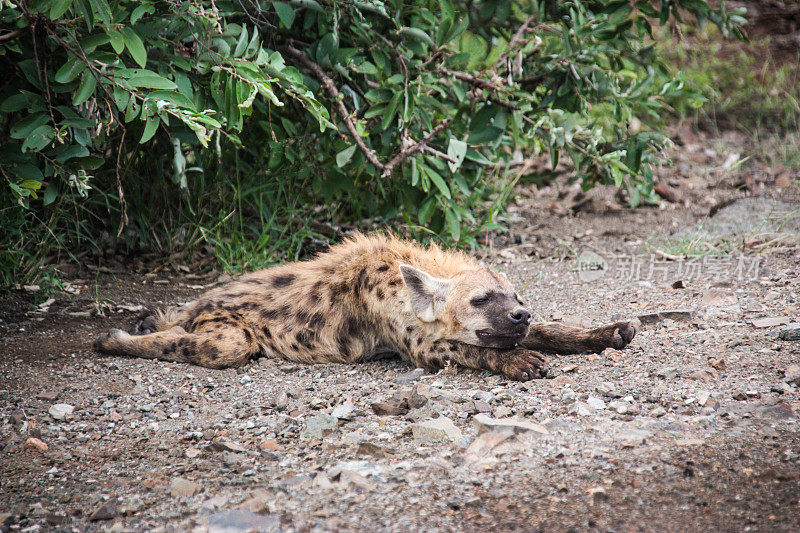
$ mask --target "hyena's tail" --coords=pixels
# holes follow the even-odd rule
[[[173,307],[164,309],[147,308],[137,319],[135,323],[129,331],[130,335],[146,335],[160,331],[164,331],[181,324],[181,315],[182,309]]]

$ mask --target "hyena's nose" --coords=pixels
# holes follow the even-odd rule
[[[526,310],[522,308],[519,308],[510,312],[509,315],[510,320],[515,324],[521,324],[519,323],[529,324],[531,319],[531,314]]]

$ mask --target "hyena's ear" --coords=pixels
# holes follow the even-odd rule
[[[406,264],[401,264],[399,268],[410,294],[412,308],[416,316],[423,322],[433,322],[445,304],[453,283],[448,279],[437,278],[421,270]]]

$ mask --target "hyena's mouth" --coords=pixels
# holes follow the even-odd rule
[[[478,339],[484,346],[500,348],[509,348],[514,346],[525,337],[525,331],[515,332],[498,332],[494,330],[486,329],[482,330],[477,330],[476,333]]]

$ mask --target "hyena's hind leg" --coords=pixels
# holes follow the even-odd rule
[[[102,353],[177,362],[186,362],[214,369],[243,366],[258,348],[252,341],[252,336],[243,330],[230,328],[208,332],[189,333],[179,326],[167,330],[143,335],[131,335],[119,329],[114,329],[101,335],[95,340],[94,349]]]
[[[622,321],[604,326],[590,329],[575,327],[557,323],[537,323],[531,324],[528,336],[519,344],[525,348],[560,354],[585,353],[598,353],[607,348],[621,349],[628,345],[634,337],[637,331],[636,325],[632,322]]]

